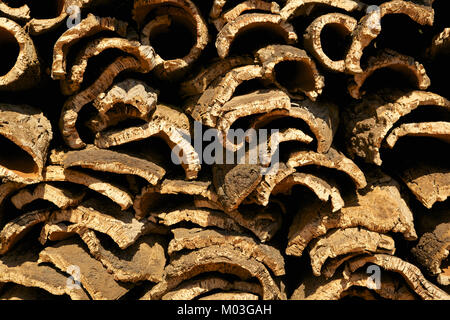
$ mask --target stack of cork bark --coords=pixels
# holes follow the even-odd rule
[[[450,71],[450,22],[446,0],[389,1],[325,0],[0,0],[0,299],[207,299],[212,300],[295,299],[450,299],[450,146],[450,92],[447,78]],[[249,138],[235,142],[227,134],[240,131],[269,133],[255,146]],[[240,150],[247,161],[255,148],[269,150],[278,157],[255,162],[238,161]],[[237,161],[219,161],[225,153]],[[221,147],[210,151],[214,138]]]

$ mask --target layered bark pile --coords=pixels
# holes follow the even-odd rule
[[[0,299],[175,299],[233,300],[338,299],[450,300],[450,93],[447,78],[450,71],[450,21],[445,0],[387,1],[325,0],[87,0],[16,1],[6,0],[0,2]],[[267,133],[255,143],[249,133],[242,141],[227,138],[237,131]],[[264,149],[277,156],[252,161]],[[220,147],[211,152],[214,140]]]

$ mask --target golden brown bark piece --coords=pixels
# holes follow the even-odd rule
[[[48,301],[58,299],[58,297],[44,290],[39,288],[27,287],[19,285],[13,284],[8,284],[2,291],[0,296],[0,300],[27,301]]]
[[[350,16],[339,13],[329,13],[321,16],[315,19],[308,27],[304,35],[304,45],[308,50],[323,66],[332,71],[339,72],[344,72],[346,67],[345,64],[345,56],[338,60],[334,57],[330,58],[324,51],[322,41],[321,35],[325,28],[333,28],[338,34],[342,36],[342,40],[353,32],[357,25],[357,20]]]
[[[374,254],[373,256],[369,256],[358,258],[348,262],[349,270],[354,273],[355,271],[369,263],[377,265],[387,271],[392,271],[401,275],[405,280],[413,291],[423,300],[450,300],[450,295],[445,292],[430,282],[424,277],[419,268],[397,257],[383,254]]]
[[[2,1],[1,3],[0,1],[0,11],[1,15],[16,21],[22,22],[24,21],[28,21],[31,17],[30,15],[31,11],[29,7],[25,4],[21,6],[17,7],[11,7],[6,3]]]
[[[40,63],[38,59],[36,50],[33,41],[21,26],[15,22],[6,18],[0,17],[0,45],[2,48],[2,65],[0,68],[0,91],[20,91],[32,88],[39,83],[41,76]]]
[[[261,13],[247,13],[240,16],[227,24],[222,28],[217,36],[215,44],[219,57],[224,58],[228,55],[232,44],[235,39],[239,37],[241,33],[250,29],[263,26],[282,36],[284,40],[288,45],[297,42],[298,38],[292,25],[282,20],[281,15]]]
[[[76,188],[64,187],[48,183],[41,183],[31,188],[24,188],[11,197],[11,201],[17,209],[21,209],[25,206],[39,199],[46,200],[52,203],[61,209],[65,209],[69,207],[77,206],[81,202],[85,195],[84,191]]]
[[[50,212],[47,210],[38,210],[32,212],[26,213],[16,218],[4,226],[0,233],[0,255],[7,253],[14,245],[16,243],[21,239],[36,225],[44,222],[49,218]]]
[[[287,162],[287,165],[294,168],[312,165],[320,166],[340,171],[348,175],[354,182],[357,189],[361,189],[367,186],[366,178],[364,174],[354,162],[346,157],[344,154],[331,147],[327,153],[318,153],[311,151],[299,151],[291,153]]]
[[[254,294],[246,292],[233,291],[231,292],[221,292],[208,295],[199,298],[199,300],[216,300],[231,301],[236,300],[240,301],[247,300],[259,300],[258,296]]]
[[[262,289],[260,285],[255,283],[242,281],[229,281],[219,277],[209,276],[204,276],[193,280],[186,281],[179,285],[178,287],[162,296],[161,300],[192,300],[201,295],[216,290],[228,291],[233,290],[245,291],[249,293],[252,293],[257,296],[262,296]]]
[[[315,101],[321,93],[325,85],[325,78],[319,72],[314,61],[308,55],[305,51],[289,45],[270,45],[257,51],[256,56],[262,65],[264,77],[273,82],[278,87],[289,94],[292,98],[303,98],[302,94],[306,95],[310,100]]]
[[[414,58],[401,54],[389,49],[385,49],[376,55],[369,58],[368,61],[368,65],[363,72],[354,75],[353,81],[348,88],[351,96],[356,99],[360,99],[367,92],[360,92],[366,80],[377,71],[384,68],[388,68],[398,72],[404,73],[408,78],[413,86],[417,86],[418,89],[425,90],[430,86],[431,82],[430,78],[427,75],[424,66],[418,62],[414,60]]]
[[[172,290],[184,281],[202,273],[212,272],[216,271],[224,273],[237,275],[243,280],[247,280],[253,277],[257,278],[263,289],[263,299],[268,300],[283,299],[284,295],[266,268],[259,262],[254,259],[243,255],[237,250],[227,246],[210,246],[181,256],[177,259],[173,260],[166,268],[165,273],[165,279],[150,290],[142,299],[160,299],[168,292]]]
[[[129,128],[122,130],[111,130],[96,134],[95,146],[102,148],[107,148],[145,139],[153,136],[162,138],[169,146],[172,150],[172,156],[178,158],[177,161],[185,170],[187,179],[195,179],[201,168],[199,157],[191,142],[191,124],[189,119],[186,115],[175,108],[163,105],[158,105],[149,122],[143,125]]]
[[[370,11],[361,20],[353,33],[353,41],[347,54],[345,61],[347,72],[354,74],[358,74],[363,72],[360,63],[364,50],[381,32],[381,20],[385,15],[396,14],[403,14],[409,16],[412,20],[421,25],[433,25],[434,19],[434,12],[433,8],[413,3],[409,1],[394,0],[388,2],[382,3],[377,10]]]
[[[98,149],[94,147],[79,151],[72,151],[67,154],[64,160],[64,168],[79,167],[86,168],[91,170],[122,174],[136,175],[148,181],[150,184],[155,185],[162,179],[165,174],[165,170],[161,167],[149,161],[139,158],[131,156],[125,153],[121,153],[109,150]]]
[[[89,14],[87,18],[83,19],[78,25],[65,31],[57,41],[54,46],[52,72],[51,74],[53,79],[58,80],[66,79],[66,68],[67,60],[66,62],[67,55],[71,47],[84,38],[92,36],[103,31],[109,31],[114,32],[123,37],[126,37],[128,24],[125,22],[110,17],[106,18],[97,17],[91,14]]]
[[[347,228],[345,229],[339,229],[328,232],[327,234],[314,240],[309,251],[313,273],[316,276],[320,276],[322,268],[328,259],[333,259],[346,254],[353,253],[363,254],[364,253],[384,253],[393,255],[395,252],[395,241],[389,236],[358,228]]]
[[[48,149],[53,136],[51,125],[50,121],[46,118],[40,110],[26,105],[18,105],[0,104],[0,144],[2,151],[0,155],[0,177],[5,177],[9,180],[21,183],[35,183],[42,180],[42,172],[46,161]]]
[[[6,199],[15,192],[21,189],[26,186],[25,184],[14,182],[6,182],[0,184],[0,208],[4,203],[5,199]],[[1,210],[0,213],[1,214]],[[1,219],[1,215],[0,216]]]
[[[225,232],[212,229],[202,229],[196,228],[190,229],[179,228],[171,230],[175,238],[169,243],[168,252],[171,256],[174,252],[186,249],[190,250],[199,249],[215,245],[219,246],[226,245],[230,245],[234,248],[242,252],[243,255],[251,257],[264,264],[273,272],[275,276],[281,276],[285,274],[284,263],[284,259],[278,250],[271,246],[257,243],[253,238],[247,236],[243,236],[236,233]]]
[[[122,187],[113,183],[108,180],[90,173],[86,173],[72,169],[65,169],[61,166],[49,166],[45,168],[44,175],[44,181],[49,182],[60,182],[65,181],[86,186],[90,189],[99,193],[107,197],[119,205],[124,210],[128,209],[133,203],[132,195]]]
[[[438,121],[436,122],[431,122],[411,123],[403,124],[391,131],[389,135],[386,139],[386,145],[392,149],[400,138],[407,136],[411,136],[432,137],[441,140],[445,142],[450,143],[450,122],[445,122]]]
[[[383,141],[388,133],[402,117],[409,114],[419,107],[435,106],[440,107],[444,110],[450,110],[450,102],[445,98],[430,92],[416,91],[406,92],[386,92],[381,95],[373,95],[369,96],[348,113],[346,130],[347,134],[348,147],[348,151],[352,157],[357,156],[364,158],[366,162],[374,163],[381,166],[382,162],[380,154],[380,150]]]
[[[440,54],[449,52],[450,48],[450,28],[445,28],[444,30],[433,38],[431,46],[427,49],[427,53],[429,57],[430,58],[434,58],[438,55]]]
[[[362,227],[370,231],[386,234],[384,233],[394,232],[403,233],[404,238],[408,240],[416,240],[417,237],[413,222],[413,215],[400,193],[400,188],[399,184],[384,174],[374,172],[374,176],[368,176],[369,182],[368,187],[362,190],[355,196],[350,196],[344,199],[346,206],[333,214],[329,204],[325,204],[318,202],[312,203],[301,209],[295,217],[291,225],[288,237],[289,241],[286,251],[287,254],[301,256],[308,243],[313,239],[326,234],[329,229],[341,228]]]
[[[52,247],[47,247],[40,252],[38,263],[50,263],[63,272],[70,273],[71,266],[76,266],[80,269],[79,279],[80,283],[94,300],[117,300],[129,291],[129,286],[122,285],[116,282],[111,274],[103,267],[101,263],[89,255],[80,244],[73,240],[67,240],[58,243]]]
[[[442,285],[450,285],[450,270],[443,265],[443,262],[448,258],[450,247],[450,223],[442,223],[438,225],[430,232],[423,234],[418,243],[412,250],[412,252],[422,267],[424,267],[427,272],[437,277],[437,281]]]
[[[292,101],[290,110],[275,110],[257,117],[250,127],[257,130],[264,127],[276,120],[284,118],[291,118],[300,119],[304,121],[314,135],[317,143],[317,152],[321,153],[325,153],[330,149],[334,135],[337,130],[339,123],[339,113],[338,108],[335,104],[327,103],[320,103],[312,102],[308,100],[302,101]]]
[[[5,283],[9,282],[28,287],[40,288],[54,295],[62,296],[66,294],[74,300],[89,300],[89,296],[84,291],[82,287],[68,286],[68,276],[61,273],[50,266],[38,264],[38,257],[41,247],[24,242],[18,246],[12,251],[0,258],[0,283]]]
[[[286,4],[281,10],[280,14],[284,20],[288,20],[294,18],[295,16],[307,14],[316,5],[324,5],[344,10],[350,12],[357,10],[361,10],[364,6],[364,4],[358,1],[348,0],[287,0]]]

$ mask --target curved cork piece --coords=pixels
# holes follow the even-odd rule
[[[198,59],[210,40],[206,23],[194,3],[188,0],[143,0],[141,1],[135,1],[134,17],[138,24],[142,23],[145,17],[151,10],[155,10],[157,15],[145,25],[141,32],[141,41],[143,45],[152,46],[152,38],[156,35],[162,35],[170,29],[172,24],[180,24],[191,33],[195,41],[187,54],[183,57],[172,59],[164,59],[158,53],[158,48],[155,46],[156,54],[156,58],[158,66],[155,69],[155,73],[160,77],[170,79],[186,72],[189,67]]]
[[[299,210],[291,225],[288,237],[289,241],[285,252],[289,255],[301,256],[304,250],[311,240],[324,235],[331,229],[341,228],[362,227],[370,231],[386,234],[387,233],[402,233],[405,239],[410,240],[417,240],[417,235],[414,226],[412,213],[405,201],[400,194],[400,185],[389,177],[381,173],[377,176],[368,176],[369,183],[367,188],[358,192],[356,196],[352,196],[344,199],[346,204],[340,211],[333,213],[329,205],[319,202],[313,203]]]
[[[52,213],[49,219],[49,223],[56,224],[62,222],[70,222],[109,235],[117,244],[121,249],[125,249],[132,245],[141,236],[147,233],[148,229],[152,227],[150,223],[136,220],[131,212],[120,211],[119,207],[111,202],[107,202],[97,199],[91,199],[84,202],[76,208],[65,209],[56,211]]]
[[[0,184],[0,208],[4,205],[4,201],[11,195],[17,191],[25,187],[27,185],[25,184],[14,182],[8,182],[10,181]],[[1,209],[0,211],[0,219],[1,217]]]
[[[299,15],[303,15],[309,12],[314,5],[324,5],[344,10],[350,12],[357,10],[361,10],[364,6],[364,4],[358,1],[348,0],[287,0],[285,6],[281,10],[280,14],[283,20],[289,20]]]
[[[86,173],[71,169],[65,169],[61,166],[49,166],[45,168],[44,175],[44,181],[49,182],[65,181],[85,186],[94,191],[107,197],[119,205],[124,210],[128,209],[133,203],[132,195],[122,187],[111,182],[99,176],[101,175],[96,176],[91,173]]]
[[[200,97],[193,108],[189,110],[187,110],[194,119],[195,120],[209,127],[216,127],[216,124],[221,114],[221,109],[225,103],[231,100],[237,87],[246,81],[249,81],[255,79],[262,79],[263,75],[263,71],[262,67],[255,65],[245,65],[247,66],[238,67],[231,70],[221,77],[217,77]]]
[[[450,101],[436,94],[429,92],[417,91],[405,92],[394,92],[381,95],[373,95],[369,96],[348,113],[347,140],[348,142],[347,147],[348,151],[352,157],[357,156],[363,158],[367,162],[376,164],[381,166],[382,162],[380,154],[380,150],[383,141],[388,133],[402,117],[410,113],[420,107],[435,106],[450,110]]]
[[[47,210],[39,210],[24,214],[18,217],[6,224],[0,232],[0,255],[7,253],[13,246],[29,232],[31,228],[40,223],[45,222],[48,218],[51,213]]]
[[[274,2],[269,2],[262,0],[247,0],[237,4],[235,7],[223,13],[222,12],[223,6],[217,5],[219,1],[214,1],[213,8],[212,8],[216,13],[219,9],[221,14],[216,18],[211,21],[214,25],[219,32],[226,24],[231,22],[238,18],[241,14],[247,11],[251,11],[256,10],[259,12],[278,14],[280,13],[280,7],[278,3]]]
[[[52,247],[47,247],[39,253],[39,258],[38,263],[50,263],[63,272],[70,273],[71,266],[78,266],[80,269],[80,275],[79,280],[81,284],[86,290],[93,300],[117,300],[128,292],[129,288],[116,282],[111,274],[103,267],[101,263],[89,255],[80,244],[71,239],[56,244]],[[95,277],[89,276],[94,273]]]
[[[433,138],[439,139],[445,142],[450,143],[450,122],[444,122],[438,121],[436,122],[410,123],[404,124],[392,130],[390,134],[386,138],[386,145],[392,149],[400,138],[407,136],[434,137]]]
[[[218,300],[231,301],[235,300],[239,301],[248,300],[259,300],[258,296],[254,294],[246,292],[233,291],[231,292],[222,292],[216,293],[209,295],[203,296],[198,300],[213,300],[217,301]]]
[[[357,271],[349,275],[343,274],[337,275],[328,281],[322,278],[318,278],[311,275],[298,287],[290,298],[292,300],[338,300],[348,296],[371,300],[382,298],[392,300],[417,300],[417,297],[401,277],[385,272],[380,278],[380,285],[378,289],[374,283],[370,281],[370,274],[363,271]],[[378,297],[374,296],[373,293],[376,293]],[[364,287],[365,291],[361,291]]]
[[[248,13],[239,16],[234,20],[227,24],[222,28],[217,36],[215,44],[219,57],[224,58],[228,55],[233,42],[242,32],[247,31],[253,28],[264,26],[281,35],[287,44],[292,44],[297,42],[298,38],[292,25],[282,20],[281,15],[261,13]]]
[[[405,280],[413,291],[423,300],[450,300],[450,295],[427,280],[425,278],[419,268],[397,257],[383,254],[374,254],[373,256],[369,256],[358,258],[356,258],[348,263],[349,269],[352,273],[368,263],[375,264],[386,270],[395,272],[401,275]]]
[[[444,266],[443,262],[448,259],[450,247],[450,223],[441,223],[434,228],[431,232],[424,233],[420,239],[418,244],[411,251],[421,266],[429,273],[437,277],[437,281],[442,285],[450,285],[450,275],[449,268]]]
[[[60,81],[62,94],[69,96],[79,91],[84,80],[84,75],[88,66],[89,59],[101,55],[105,50],[117,49],[123,52],[123,55],[133,56],[140,64],[143,72],[149,72],[157,64],[154,52],[151,47],[142,45],[137,41],[132,41],[121,38],[100,38],[90,42],[78,52],[73,64],[65,78]]]
[[[30,16],[31,11],[29,7],[25,4],[19,7],[12,7],[8,6],[8,4],[2,1],[1,3],[0,1],[0,13],[1,15],[6,17],[15,21],[21,21],[19,22],[27,21],[31,19],[31,14]]]
[[[336,132],[339,124],[339,113],[338,108],[335,104],[329,103],[318,103],[307,100],[302,101],[292,101],[290,110],[275,110],[262,115],[255,118],[250,127],[254,129],[260,129],[274,121],[283,118],[291,118],[300,119],[304,121],[314,135],[317,143],[317,152],[322,153],[328,152],[332,144],[335,132]]]
[[[364,174],[356,164],[342,153],[331,147],[327,153],[317,153],[313,151],[299,151],[291,153],[287,162],[287,165],[293,168],[314,165],[334,169],[342,172],[348,175],[354,182],[357,189],[361,189],[367,186],[366,178]]]
[[[252,64],[254,59],[250,56],[232,56],[224,59],[218,59],[207,66],[209,67],[204,67],[200,72],[191,79],[187,81],[181,83],[180,88],[180,92],[183,96],[187,97],[196,96],[202,94],[216,78],[224,76],[228,72],[237,67],[248,65]]]
[[[225,291],[235,290],[248,292],[258,296],[262,296],[262,289],[259,284],[242,281],[229,281],[219,277],[211,276],[204,276],[197,279],[186,281],[173,290],[165,294],[161,298],[161,300],[192,300],[199,296],[209,292],[218,290]]]
[[[65,31],[55,43],[53,53],[53,60],[51,76],[54,80],[62,80],[66,78],[66,73],[67,55],[71,47],[84,38],[92,36],[103,31],[109,31],[114,32],[123,37],[126,37],[127,33],[128,23],[110,17],[104,18],[99,17],[89,14],[87,18],[83,19],[78,25]]]
[[[49,183],[41,183],[31,188],[24,188],[11,197],[11,201],[17,209],[21,209],[25,206],[35,201],[40,199],[48,201],[52,203],[61,209],[65,209],[69,207],[77,206],[83,199],[86,192],[78,188],[71,188],[68,186],[60,186]]]
[[[279,88],[286,92],[293,98],[303,98],[303,94],[314,102],[320,96],[325,85],[325,79],[320,73],[316,66],[315,62],[311,59],[305,51],[289,45],[270,45],[257,51],[256,56],[262,65],[264,77],[272,82]]]
[[[2,66],[0,70],[0,91],[20,91],[30,89],[39,83],[41,76],[40,63],[38,59],[37,52],[32,39],[20,25],[9,19],[0,17],[0,44],[2,48]]]
[[[353,74],[358,74],[363,72],[360,63],[364,50],[381,32],[381,20],[385,15],[394,14],[401,14],[406,15],[419,24],[432,26],[434,22],[434,11],[432,7],[423,6],[409,1],[395,0],[383,3],[379,6],[379,10],[373,10],[369,12],[361,19],[353,33],[353,40],[345,60],[346,68],[347,72]]]
[[[161,105],[157,105],[156,109],[152,115],[150,121],[140,126],[132,127],[120,130],[111,130],[96,134],[95,145],[100,148],[107,148],[145,139],[154,136],[162,138],[172,150],[174,156],[178,157],[178,163],[185,169],[187,179],[196,179],[201,168],[199,156],[191,143],[191,124],[189,118],[183,113],[172,107]]]
[[[28,287],[40,288],[54,295],[62,296],[67,295],[74,300],[89,300],[90,298],[81,287],[67,286],[68,277],[50,266],[38,264],[38,256],[39,252],[42,248],[36,245],[32,247],[21,244],[12,251],[0,258],[0,283],[5,283],[9,282]]]
[[[235,233],[230,233],[212,229],[202,229],[196,228],[190,229],[179,228],[171,230],[175,238],[170,241],[167,254],[171,255],[175,252],[185,249],[192,250],[204,248],[211,246],[230,246],[242,252],[244,256],[250,257],[262,263],[272,270],[275,276],[281,276],[285,274],[284,263],[284,259],[278,250],[271,246],[257,243],[253,238]]]
[[[150,290],[142,299],[155,299],[159,300],[163,296],[184,281],[195,276],[203,273],[216,271],[227,274],[234,274],[245,280],[255,277],[260,283],[263,289],[263,299],[268,300],[283,299],[283,294],[268,271],[262,263],[258,262],[254,259],[243,255],[240,251],[227,246],[210,246],[181,256],[177,259],[173,260],[166,268],[165,273],[165,279]]]
[[[329,13],[321,16],[315,19],[308,27],[304,35],[304,47],[326,68],[335,72],[345,72],[346,68],[345,61],[345,56],[338,60],[335,57],[331,58],[324,52],[321,36],[325,28],[331,28],[337,31],[343,38],[351,34],[355,29],[358,23],[356,19],[347,15],[339,13]]]
[[[0,300],[25,301],[29,301],[33,300],[40,301],[46,301],[58,299],[58,296],[53,295],[46,291],[38,288],[27,287],[11,283],[6,285],[2,291],[0,296]]]
[[[150,184],[155,185],[165,176],[165,170],[161,167],[147,160],[131,156],[125,153],[108,150],[100,149],[94,147],[78,151],[72,151],[67,153],[64,160],[64,168],[78,167],[90,169],[96,171],[106,172],[120,174],[136,175],[148,181]]]
[[[49,146],[53,136],[51,124],[50,122],[39,109],[25,105],[18,105],[0,104],[0,144],[2,151],[0,157],[0,177],[5,177],[9,180],[22,183],[35,183],[42,179],[42,173],[45,163]]]
[[[404,73],[417,88],[423,90],[427,89],[431,85],[431,80],[427,75],[424,66],[418,62],[414,60],[414,58],[401,54],[389,49],[385,49],[375,56],[370,57],[368,60],[368,67],[361,73],[355,74],[352,82],[348,87],[349,92],[352,97],[359,100],[366,92],[360,92],[366,80],[377,71],[384,68],[388,68],[398,72]]]
[[[448,51],[450,47],[450,28],[445,28],[444,30],[433,38],[431,46],[427,49],[427,53],[430,58],[432,59],[438,55],[442,52],[448,52]]]
[[[347,228],[334,230],[319,238],[314,240],[309,251],[313,273],[316,276],[320,276],[322,268],[328,259],[332,259],[344,255],[351,253],[356,253],[360,254],[367,253],[382,253],[394,255],[395,251],[395,241],[389,236],[358,228]]]
[[[292,188],[296,185],[301,185],[306,187],[310,189],[321,201],[325,202],[330,201],[332,206],[332,212],[336,212],[343,208],[345,204],[342,198],[339,190],[337,186],[331,181],[327,181],[320,177],[309,173],[296,172],[291,174],[281,181],[275,185],[274,185],[271,193],[275,195],[280,193],[285,194],[291,194]]]
[[[140,219],[145,217],[159,201],[162,195],[177,194],[183,194],[196,196],[213,201],[217,201],[217,197],[212,187],[212,183],[208,181],[196,181],[174,180],[167,179],[157,186],[145,186],[135,198],[133,206],[136,218]]]

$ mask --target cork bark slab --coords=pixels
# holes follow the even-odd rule
[[[444,30],[433,38],[431,46],[427,49],[427,53],[428,57],[432,59],[438,55],[440,54],[449,52],[450,44],[450,28],[445,28]]]
[[[350,12],[357,10],[361,10],[364,6],[364,4],[358,1],[348,0],[287,0],[285,6],[281,10],[280,14],[284,20],[289,20],[294,18],[299,15],[303,15],[308,13],[315,5],[324,5],[343,10]]]
[[[174,235],[174,239],[169,243],[168,252],[171,256],[174,252],[186,249],[191,250],[204,248],[215,245],[219,246],[226,245],[230,245],[236,249],[241,251],[243,255],[251,257],[264,264],[273,272],[275,276],[281,276],[285,274],[284,263],[284,259],[278,250],[271,246],[262,244],[258,244],[255,240],[250,237],[244,236],[234,233],[229,233],[212,229],[198,229],[200,228],[188,229],[179,228],[171,230]]]
[[[278,87],[289,94],[293,98],[302,98],[305,94],[311,101],[316,101],[325,85],[325,79],[320,73],[316,66],[315,62],[311,59],[305,51],[289,45],[270,45],[257,51],[256,56],[262,65],[264,77],[272,81]],[[287,68],[282,69],[283,66]],[[288,68],[290,70],[284,70]]]
[[[289,240],[286,251],[287,254],[301,256],[304,250],[311,240],[326,234],[328,230],[338,228],[362,227],[370,231],[376,232],[384,234],[391,232],[397,233],[402,233],[405,239],[410,240],[416,240],[417,236],[413,222],[413,215],[405,201],[400,194],[400,185],[385,174],[379,173],[380,174],[368,177],[369,181],[368,187],[357,193],[357,195],[344,199],[346,204],[340,211],[333,213],[329,205],[318,202],[312,203],[301,209],[295,217],[291,225],[288,237]]]
[[[23,301],[29,301],[33,300],[40,301],[49,301],[58,299],[60,297],[53,295],[43,289],[28,287],[9,283],[7,287],[3,289],[0,296],[0,300]]]
[[[352,157],[357,156],[361,157],[367,162],[376,164],[381,166],[382,162],[380,154],[380,149],[383,141],[389,132],[402,117],[409,114],[420,107],[435,106],[440,107],[444,110],[450,110],[450,102],[445,98],[430,92],[414,91],[406,92],[387,92],[382,95],[370,95],[347,114],[346,119],[348,124],[346,130],[347,142],[347,147],[348,151]]]
[[[9,180],[28,184],[37,182],[42,180],[42,173],[45,163],[50,143],[53,137],[52,127],[50,122],[39,109],[25,105],[18,105],[0,104],[0,144],[4,151],[0,156],[0,177],[5,177]]]
[[[128,292],[129,288],[116,282],[111,274],[103,267],[101,263],[90,256],[80,244],[73,240],[66,240],[51,247],[47,247],[39,253],[39,258],[38,263],[50,263],[54,265],[61,271],[68,273],[70,266],[78,266],[80,269],[80,282],[89,294],[93,300],[117,300]]]
[[[1,1],[0,6],[0,13],[4,16],[15,21],[23,22],[24,21],[28,21],[31,17],[30,15],[31,11],[29,7],[25,4],[19,7],[11,7],[7,4]]]
[[[404,124],[392,130],[390,134],[386,138],[386,145],[392,149],[400,138],[407,136],[434,137],[433,138],[439,139],[445,142],[450,143],[450,123],[448,122],[436,121],[438,122],[432,122],[412,123]]]
[[[256,295],[251,293],[234,291],[235,292],[221,292],[201,297],[199,300],[218,300],[231,301],[235,300],[239,301],[248,300],[259,300],[259,297]]]

